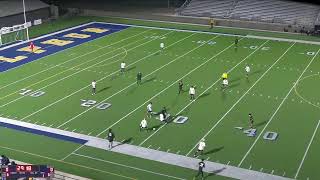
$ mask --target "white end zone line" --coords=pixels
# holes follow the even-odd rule
[[[313,134],[309,143],[302,159],[299,166],[294,178],[297,179],[298,176],[303,164],[308,153],[310,147],[313,141],[315,136],[320,124],[320,120],[319,120],[317,125],[315,129]]]
[[[212,127],[205,135],[201,138],[200,139],[194,146],[186,155],[188,156],[193,150],[197,146],[201,139],[206,138],[220,123],[229,113],[247,94],[264,76],[268,73],[277,62],[281,60],[284,55],[296,44],[294,43],[289,47],[288,47],[286,51],[268,68],[253,85],[237,100],[232,106]]]
[[[37,75],[44,72],[62,65],[66,63],[70,62],[74,60],[85,56],[91,54],[100,50],[111,46],[119,43],[125,40],[135,37],[151,30],[146,30],[148,31],[142,31],[142,32],[137,34],[133,36],[130,36],[126,38],[121,40],[114,43],[112,43],[108,45],[89,52],[76,57],[75,57],[63,62],[51,67],[38,72],[29,76],[27,76],[23,78],[8,84],[4,86],[0,87],[0,90],[7,87],[22,81],[29,78]],[[56,52],[56,53],[51,54],[48,56],[43,57],[38,59],[38,60],[30,62],[29,64],[33,62],[37,62],[41,59],[47,57],[52,56],[58,53],[74,48],[78,46],[83,45],[87,43],[91,42],[95,40],[101,39],[106,37],[107,36],[102,36],[102,37],[92,40],[82,44],[77,45],[73,47],[64,49],[64,50]],[[111,33],[114,34],[122,31],[117,31],[119,32]],[[12,67],[10,70],[13,69]],[[19,65],[18,67],[20,67]]]
[[[75,72],[62,78],[47,85],[43,87],[36,90],[37,91],[39,91],[46,88],[63,80],[73,76],[74,75],[79,74],[79,73],[84,71],[101,63],[118,56],[124,53],[125,52],[121,52],[108,58],[98,62],[85,68]],[[27,96],[22,96],[15,99],[0,106],[0,107],[4,107],[23,98]],[[146,44],[151,42],[155,40],[154,39],[150,39],[152,40],[147,41],[129,49],[127,50],[129,51],[133,49],[135,49]],[[63,73],[73,68],[69,68],[69,69],[58,73],[52,76]],[[107,64],[112,64],[117,62],[121,59],[117,59],[119,60],[113,61]],[[167,33],[161,36],[167,35],[175,31],[171,31]],[[84,64],[88,62],[87,60],[86,62],[80,63],[83,64]],[[97,57],[99,57],[104,56],[105,54],[102,55]],[[118,48],[116,49],[120,49],[122,48]],[[130,42],[129,44],[131,44]],[[105,53],[107,54],[109,53]],[[94,59],[96,59],[95,57]],[[51,78],[50,76],[49,78]],[[47,77],[46,79],[48,79]]]
[[[301,78],[306,71],[312,63],[317,55],[319,54],[320,48],[315,55],[313,57],[302,73],[300,75],[284,98],[270,118],[266,125],[264,127],[261,132],[257,137],[254,142],[249,149],[242,159],[238,165],[238,167],[240,167],[253,148],[265,130],[271,122],[279,110],[287,99],[290,94]]]
[[[144,79],[148,77],[158,71],[174,62],[178,60],[182,57],[199,48],[203,46],[205,44],[200,44],[202,45],[197,46],[191,50],[184,54],[175,58],[171,61],[160,67],[143,77],[142,79]],[[75,119],[85,113],[99,105],[99,104],[91,107],[77,115],[60,125],[57,127],[59,128]],[[136,85],[136,82],[134,82],[116,93],[101,101],[101,103],[104,102],[109,99],[125,90],[134,85]],[[181,40],[176,42],[173,44],[172,45],[181,41],[185,39],[194,35],[194,33],[182,39]],[[159,50],[154,53],[150,54],[147,56],[145,57],[148,57],[157,53],[161,51]],[[216,38],[220,36],[216,36],[213,38],[211,38],[211,40]],[[121,121],[123,119],[121,119],[117,121],[117,123]],[[168,45],[167,49],[169,47]],[[100,135],[99,133],[98,137]],[[127,115],[129,115],[128,113]]]
[[[183,111],[193,103],[200,97],[204,94],[210,89],[217,83],[222,79],[220,78],[219,78],[211,85],[195,98],[195,100],[190,102],[177,113],[175,114],[179,114]],[[266,41],[259,46],[260,47],[256,49],[243,59],[228,71],[228,73],[232,71],[244,61],[252,55],[262,47],[268,42],[268,40]],[[141,146],[152,137],[159,131],[168,124],[165,124],[160,127],[153,133],[149,136],[143,141],[138,145]]]
[[[61,101],[81,91],[91,86],[89,85],[88,85],[62,98],[42,108],[28,115],[22,119],[22,120],[27,118],[53,105],[56,104]],[[159,52],[159,50],[157,50],[157,51],[142,58],[128,65],[128,67],[145,59]],[[177,41],[170,45],[165,48],[167,48],[173,46],[173,45],[182,41],[196,34],[192,34],[186,37],[181,39],[182,40]],[[101,81],[107,78],[108,77],[112,76],[114,74],[119,72],[121,70],[118,70],[98,80],[97,82]],[[124,89],[117,92],[118,93],[119,93],[123,91]],[[57,127],[61,127],[61,125]],[[126,88],[128,88],[127,86]],[[93,107],[95,107],[94,105]]]

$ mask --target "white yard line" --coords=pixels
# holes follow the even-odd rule
[[[171,84],[161,91],[156,94],[146,101],[136,108],[134,109],[130,112],[108,127],[98,134],[97,137],[104,133],[109,129],[111,128],[136,111],[147,103],[151,101],[153,99],[158,96],[171,87],[176,84],[179,80],[184,78],[190,74],[204,65],[213,59],[220,54],[228,49],[234,45],[232,44],[230,45],[218,53],[214,56],[210,58],[206,61],[201,64],[200,65],[193,69],[183,76],[179,78]],[[188,54],[187,52],[185,55]]]
[[[182,57],[203,46],[205,44],[202,44],[196,47],[184,54],[165,64],[143,77],[142,79],[144,79],[148,77],[158,71],[169,65],[174,62],[178,60]],[[95,105],[89,108],[77,115],[60,125],[57,127],[59,128],[68,123],[92,109],[96,107],[98,105]],[[130,87],[137,84],[134,82],[131,84],[119,91],[105,99],[100,102],[102,103],[116,95],[122,92]],[[157,53],[161,51],[156,51],[156,52],[149,55],[149,56]],[[215,37],[211,39],[214,39],[220,36],[215,36]],[[191,34],[191,35],[187,37],[189,37],[195,34]],[[123,119],[116,121],[119,122]],[[179,42],[178,40],[176,43]],[[186,39],[185,37],[184,39]],[[146,57],[148,57],[147,55]]]
[[[308,153],[310,147],[313,141],[315,136],[320,124],[320,120],[319,120],[317,125],[315,129],[311,139],[309,143],[302,159],[299,166],[294,178],[297,179],[297,178],[299,174],[303,164]]]
[[[48,108],[55,104],[59,103],[60,102],[65,99],[66,99],[75,94],[91,86],[89,85],[88,85],[62,98],[42,108],[30,114],[23,118],[24,119],[25,119]],[[128,67],[129,67],[134,64],[139,62],[159,52],[159,50],[154,53],[148,55],[138,60],[133,63],[129,64]],[[97,82],[101,81],[107,78],[108,77],[112,76],[114,74],[119,72],[121,70],[118,70],[98,80]],[[170,45],[165,48],[167,48],[172,46],[179,42],[188,38],[194,35],[195,34],[192,34],[188,36],[178,41],[177,41]],[[94,105],[92,108],[95,107]],[[121,91],[123,91],[122,89]]]
[[[207,137],[217,126],[229,113],[248,93],[267,73],[279,62],[282,58],[295,44],[294,42],[290,47],[288,47],[284,53],[267,69],[253,85],[237,100],[231,107],[211,128],[202,138],[200,138],[198,142],[190,149],[186,155],[188,156],[196,147],[200,141],[202,139]]]
[[[39,91],[44,89],[57,83],[75,75],[88,69],[104,62],[115,57],[120,55],[124,53],[125,52],[121,52],[121,53],[114,55],[108,58],[91,65],[85,68],[75,72],[58,80],[51,83],[43,87],[36,90],[34,91]],[[0,106],[0,107],[4,107],[25,97],[27,96],[21,96]],[[153,39],[150,40],[145,42],[133,47],[127,50],[130,51],[144,45],[153,41],[155,40]],[[58,73],[52,76],[56,76],[57,75],[65,72],[73,68],[70,68],[66,70]],[[112,64],[117,62],[121,59],[117,59],[119,60],[113,61],[107,64]],[[171,31],[167,33],[161,36],[167,35],[175,31]],[[97,59],[96,58],[101,57],[99,56],[97,57],[91,60]],[[103,56],[105,55],[109,53],[107,53],[102,55],[101,56]],[[45,79],[49,79],[52,77],[49,77]],[[132,43],[130,43],[125,46],[127,46]],[[85,63],[89,62],[87,61],[83,63]],[[117,49],[122,49],[120,48],[119,48]],[[76,66],[81,66],[79,65],[78,65]],[[81,64],[83,64],[82,62]],[[37,83],[39,83],[38,81]]]
[[[132,169],[148,173],[152,174],[166,177],[174,179],[185,180],[184,178],[181,178],[169,175],[156,172],[148,170],[135,167],[131,166],[118,163],[102,159],[89,156],[81,154],[75,153],[71,154],[73,155],[86,158],[88,159],[92,159],[93,160],[102,162],[115,165],[123,167]]]
[[[249,154],[261,136],[265,130],[271,122],[279,110],[287,99],[290,94],[303,75],[312,63],[313,62],[315,58],[318,54],[320,50],[320,48],[315,55],[313,57],[309,63],[301,74],[295,82],[287,94],[279,105],[275,112],[273,114],[270,118],[267,123],[264,127],[261,132],[257,137],[254,142],[244,156],[238,165],[239,168]]]
[[[196,100],[204,94],[210,89],[217,83],[222,80],[221,79],[220,77],[212,84],[200,94],[195,98],[195,101],[192,101],[190,102],[177,113],[175,114],[179,114],[183,111],[193,103],[197,101]],[[266,41],[260,45],[259,48],[256,49],[243,59],[229,70],[228,69],[228,73],[230,73],[232,71],[243,62],[248,58],[251,56],[267,43],[269,41]],[[149,136],[143,141],[138,145],[141,146],[152,137],[157,133],[165,126],[167,125],[165,124],[164,124],[153,133]]]
[[[35,76],[39,74],[47,71],[54,68],[62,65],[66,63],[70,62],[74,60],[85,56],[96,52],[100,50],[111,46],[119,43],[123,41],[140,35],[146,32],[151,31],[149,30],[145,31],[144,31],[133,36],[131,36],[116,42],[95,50],[70,59],[68,60],[51,67],[38,72],[31,75],[10,83],[4,86],[0,87],[0,90],[7,87],[22,81],[31,77]],[[56,54],[67,50],[71,48],[66,48],[66,49],[63,50],[44,57],[43,58],[51,56]],[[84,43],[73,47],[72,48],[74,48],[81,45],[86,44]],[[38,60],[43,59],[41,58],[37,60],[32,62],[39,62]],[[101,37],[101,38],[105,38],[106,36]],[[99,38],[98,38],[94,40],[96,40],[101,39]],[[89,41],[85,43],[92,42],[90,41]],[[122,31],[117,31],[120,32]]]

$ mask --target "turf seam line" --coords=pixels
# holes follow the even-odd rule
[[[180,114],[182,112],[187,108],[200,97],[204,94],[210,89],[217,83],[222,79],[220,77],[211,85],[195,98],[195,100],[190,102],[183,108],[177,113],[175,114]],[[230,72],[244,61],[256,52],[268,42],[268,40],[266,41],[260,45],[260,47],[256,49],[247,56],[237,64],[231,68],[228,72],[228,73]],[[140,145],[144,144],[147,141],[159,131],[165,126],[167,126],[165,125],[167,124],[163,125],[159,128],[153,133],[149,136],[143,141],[138,145]],[[234,45],[232,44],[228,47],[232,47]]]
[[[99,64],[108,60],[123,54],[123,52],[121,52],[108,58],[98,62],[85,68],[75,72],[71,74],[57,80],[47,85],[36,90],[37,91],[44,89],[68,78],[78,74],[92,67],[95,67],[95,65]],[[69,71],[71,69],[75,67],[80,66],[87,63],[97,59],[115,51],[122,48],[118,48],[116,49],[98,56],[94,58],[89,61],[85,61],[73,67],[71,67],[68,69],[55,74],[46,78],[42,80],[32,84],[24,88],[29,88],[33,86],[49,79],[51,79],[51,78]],[[25,97],[26,96],[22,96],[20,97],[15,99],[11,101],[0,106],[0,107],[4,107]],[[150,40],[129,49],[130,50],[137,48],[146,44],[153,41],[154,40]],[[14,92],[0,98],[1,99],[5,98],[14,94],[20,91],[20,90]],[[135,41],[125,45],[126,46],[128,46],[130,44],[132,44],[142,40],[144,40],[145,39],[141,39],[137,41]],[[115,63],[119,61],[119,58],[118,60],[109,62],[107,65],[109,65]],[[165,34],[167,34],[173,32],[172,30],[171,32]]]
[[[289,91],[280,104],[268,121],[266,125],[264,127],[261,132],[257,137],[252,145],[242,159],[238,165],[239,168],[249,154],[259,139],[263,133],[275,116],[284,103],[287,98],[291,93],[294,88],[301,78],[306,71],[312,63],[317,55],[319,54],[320,49],[319,49],[312,59],[301,74],[295,82],[294,84]]]
[[[22,120],[35,114],[55,104],[75,94],[87,88],[88,87],[92,86],[90,85],[88,85],[84,87],[79,89],[80,90],[75,91],[72,93],[58,100],[32,113],[23,118]],[[99,82],[119,72],[121,70],[117,70],[113,72],[102,78],[96,81]],[[128,65],[128,67],[141,61],[147,58],[148,57],[149,57],[153,54],[146,56]],[[93,106],[91,107],[95,107],[97,106]],[[98,106],[100,104],[99,102]],[[169,34],[168,32],[167,34]],[[165,33],[164,35],[166,35]],[[158,52],[157,50],[156,52]]]
[[[163,176],[168,177],[173,179],[186,180],[183,178],[181,178],[169,175],[156,172],[144,169],[143,169],[136,167],[131,166],[118,163],[102,159],[89,156],[81,154],[75,153],[71,154],[73,155],[86,158],[88,159],[92,159],[93,160],[102,162],[111,164],[132,169],[139,171],[147,172],[147,173]]]
[[[282,57],[296,44],[294,43],[293,43],[274,63],[270,66],[256,82],[240,97],[231,107],[211,128],[205,135],[201,138],[200,139],[194,146],[187,154],[187,156],[191,153],[196,146],[197,146],[201,139],[206,138],[217,126],[231,111],[246,95],[262,78],[266,75],[279,60],[283,58]]]
[[[81,55],[70,59],[61,63],[57,64],[56,66],[61,65],[65,63],[70,62],[74,60],[85,56],[91,54],[100,50],[108,47],[118,43],[123,41],[121,40],[106,46],[104,48],[100,48]],[[93,42],[93,41],[101,39],[106,37],[107,36],[102,36],[102,37],[95,39],[92,40],[85,43],[80,44],[73,47],[67,48],[61,51],[59,51],[55,53],[43,57],[38,59],[37,61],[33,61],[28,63],[29,64],[37,62],[41,62],[38,60],[45,58],[58,54],[70,49],[75,48],[81,45],[85,45],[87,43]],[[54,66],[47,69],[45,69],[29,76],[27,76],[23,78],[8,84],[2,87],[0,87],[0,90],[13,84],[15,84],[29,78],[44,72],[51,69],[55,68],[55,66]],[[149,31],[149,30],[145,31],[144,31],[133,36],[130,36],[122,40],[126,40],[132,38]],[[16,66],[18,67],[12,68],[9,70],[14,69],[20,67],[21,69],[21,66]],[[119,31],[111,34],[113,34],[113,35],[119,32],[121,32],[123,31]]]
[[[319,120],[312,136],[306,150],[302,159],[296,173],[294,178],[297,179],[298,176],[302,167],[306,157],[309,151],[309,147],[310,148],[316,134],[320,124],[320,120]]]
[[[64,125],[70,122],[74,119],[78,117],[92,109],[109,99],[125,90],[134,85],[136,85],[136,82],[133,82],[133,83],[120,90],[117,91],[117,92],[103,100],[98,104],[91,107],[82,112],[77,115],[73,117],[67,121],[58,126],[57,128],[59,128]],[[174,60],[173,60],[150,73],[143,77],[142,79],[144,79],[151,75],[152,74],[158,71],[162,68],[176,61]],[[167,48],[188,38],[194,35],[195,34],[192,34],[168,46],[167,47]],[[137,61],[137,62],[147,58],[154,55],[155,54],[159,52],[159,50],[158,50],[152,54],[150,54],[144,57]],[[128,67],[136,63],[136,62],[128,65]],[[121,70],[118,70],[113,73],[116,73],[120,71]]]

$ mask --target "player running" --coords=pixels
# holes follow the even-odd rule
[[[195,92],[196,94],[195,87],[193,86],[191,86],[189,90],[190,100],[190,101],[194,101],[195,99]]]
[[[198,148],[194,155],[194,157],[198,157],[199,156],[199,152],[201,156],[203,152],[206,145],[205,140],[206,139],[203,139],[199,142],[198,147]]]
[[[127,63],[123,62],[120,64],[120,73],[124,74],[123,73],[125,72],[125,68],[126,64]]]
[[[110,150],[113,146],[113,142],[115,138],[115,136],[113,132],[112,133],[112,129],[109,129],[109,131],[107,135],[107,139],[109,143],[108,146],[108,147]]]
[[[252,130],[254,122],[254,121],[253,117],[251,113],[249,113],[249,125]]]
[[[141,121],[140,126],[140,131],[145,130],[147,130],[147,122],[145,118]]]
[[[228,86],[228,80],[227,79],[223,79],[222,84],[222,88],[223,90],[227,88]]]
[[[137,77],[137,84],[140,85],[141,85],[142,73],[140,72],[138,72]]]
[[[195,180],[195,178],[196,178],[200,175],[201,175],[201,179],[203,180],[204,178],[204,174],[203,170],[205,167],[204,159],[200,159],[202,160],[198,163],[199,168],[198,169],[198,174],[192,179]]]
[[[182,80],[180,80],[178,85],[179,89],[178,93],[179,95],[182,91],[183,93],[183,84]]]
[[[250,68],[249,65],[246,65],[245,70],[246,74],[246,78],[248,78],[250,72]]]
[[[92,88],[92,95],[96,94],[96,82],[94,79],[91,84]]]
[[[239,41],[237,36],[235,39],[235,40],[234,44],[236,48],[238,47],[238,43]]]
[[[150,119],[151,117],[153,112],[152,109],[152,102],[149,102],[148,106],[147,104],[147,114]]]

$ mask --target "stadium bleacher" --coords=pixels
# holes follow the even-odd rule
[[[273,23],[290,24],[294,25],[313,26],[318,18],[320,10],[320,6],[306,3],[289,1],[279,0],[193,0],[184,8],[183,8],[180,14],[186,16],[196,16],[224,18],[244,20],[253,21],[257,21]]]

